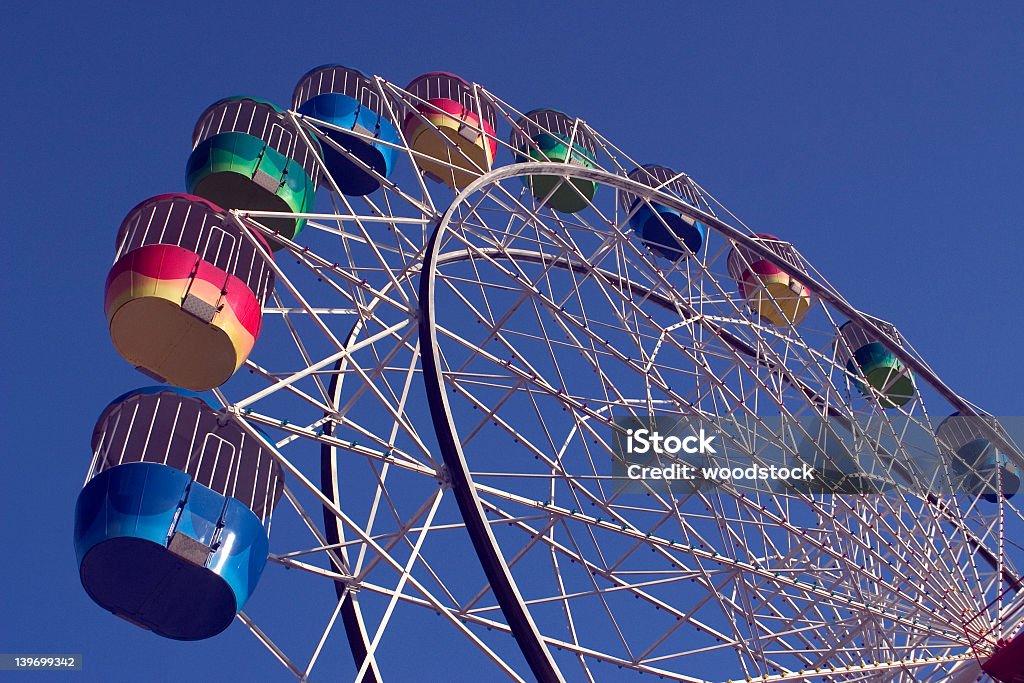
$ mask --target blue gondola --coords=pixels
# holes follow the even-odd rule
[[[639,235],[643,244],[656,254],[671,261],[678,261],[692,254],[698,253],[707,235],[707,226],[661,203],[645,201],[632,193],[622,192],[620,198],[623,209],[631,214],[629,222],[634,231]],[[674,196],[688,204],[696,206],[698,202],[697,191],[686,177],[664,166],[646,165],[635,169],[628,174],[629,178]]]
[[[226,629],[255,589],[268,557],[267,525],[284,481],[266,446],[193,393],[164,387],[152,387],[131,392],[113,401],[100,416],[93,438],[94,459],[89,478],[76,503],[74,539],[81,581],[89,596],[102,607],[131,622],[169,638],[189,641],[210,637]]]
[[[339,128],[350,130],[353,134],[331,129],[324,131],[327,137],[344,149],[379,176],[388,177],[393,169],[396,156],[396,145],[400,144],[399,132],[388,117],[388,110],[372,80],[357,70],[341,66],[325,65],[312,70],[301,78],[293,95],[293,107],[302,114]],[[358,163],[354,162],[327,142],[322,145],[324,163],[341,192],[351,196],[363,196],[376,191],[381,185],[379,178]]]
[[[964,492],[981,497],[985,501],[994,503],[999,501],[999,495],[1008,500],[1019,491],[1022,478],[1021,470],[989,440],[989,431],[983,427],[983,421],[987,421],[991,429],[999,428],[992,418],[965,416],[957,412],[942,420],[936,430],[936,436],[944,450],[951,454],[950,467],[953,478],[954,492]]]

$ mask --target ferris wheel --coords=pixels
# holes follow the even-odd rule
[[[750,229],[680,169],[635,160],[584,121],[554,109],[519,110],[481,86],[444,72],[426,73],[403,88],[344,66],[324,66],[300,78],[289,110],[257,98],[231,97],[209,106],[196,123],[184,192],[149,198],[130,211],[119,231],[105,302],[113,343],[124,359],[164,384],[128,393],[103,410],[93,436],[93,457],[76,511],[76,547],[83,586],[100,606],[162,636],[186,640],[212,637],[237,621],[296,678],[311,681],[344,653],[357,681],[386,680],[403,638],[437,641],[438,660],[423,667],[459,680],[454,660],[477,680],[620,680],[648,674],[679,681],[829,681],[1015,680],[1024,674],[1020,547],[1011,541],[1024,526],[1015,496],[1024,460],[1004,427],[948,388],[891,324],[855,309],[786,239]],[[774,479],[689,482],[623,476],[623,441],[637,429],[679,424],[717,429],[719,449],[702,464],[742,469],[799,463],[815,470],[814,482]],[[643,462],[650,470],[681,459],[660,454]],[[286,593],[291,610],[261,597]]]

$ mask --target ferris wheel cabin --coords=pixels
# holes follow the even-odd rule
[[[111,339],[119,354],[146,374],[188,389],[205,390],[224,384],[248,357],[259,335],[262,323],[262,307],[274,285],[274,272],[253,242],[260,244],[269,258],[270,248],[255,230],[245,235],[241,227],[217,206],[199,197],[182,194],[166,194],[147,199],[129,212],[118,232],[115,262],[107,276],[105,288],[105,308]]]
[[[988,432],[983,425],[987,423],[992,429],[999,428],[995,418],[962,415],[957,411],[943,420],[936,429],[936,437],[951,455],[951,471],[954,476],[954,491],[978,495],[985,501],[992,503],[998,502],[1000,493],[1004,499],[1010,499],[1019,491],[1023,475],[1018,467],[990,441]]]
[[[129,621],[168,638],[190,641],[210,637],[226,629],[255,589],[268,557],[267,528],[283,487],[281,472],[266,446],[193,393],[162,387],[151,387],[124,394],[109,405],[100,416],[92,438],[94,456],[86,484],[76,503],[74,539],[82,586],[98,605]]]
[[[1024,632],[1018,632],[1016,636],[1009,640],[1000,639],[996,646],[995,652],[981,665],[982,670],[999,683],[1017,683],[1024,680]]]
[[[799,324],[805,318],[811,307],[811,295],[809,289],[789,271],[804,272],[797,253],[792,245],[768,234],[760,234],[753,239],[788,265],[788,270],[780,267],[752,250],[736,245],[728,256],[727,265],[730,275],[737,284],[739,292],[750,308],[764,320],[781,327]]]
[[[327,65],[314,69],[303,76],[296,88],[293,97],[293,108],[302,114],[332,125],[325,133],[329,140],[345,150],[346,155],[328,143],[322,144],[324,163],[341,193],[352,196],[363,196],[376,191],[381,184],[377,176],[388,177],[393,170],[396,154],[395,146],[401,142],[398,132],[388,116],[388,110],[377,87],[372,80],[357,70],[341,66]]]
[[[849,321],[840,326],[836,341],[837,360],[844,364],[859,392],[866,397],[876,396],[883,407],[892,408],[903,406],[912,399],[916,392],[913,377],[896,356],[881,340],[857,323]],[[874,323],[887,335],[889,344],[903,345],[897,329],[885,321],[873,319]]]
[[[491,104],[478,96],[475,88],[460,77],[447,72],[430,72],[415,79],[405,88],[414,98],[411,103],[414,109],[405,119],[403,130],[408,145],[415,154],[415,163],[424,174],[454,189],[464,188],[479,175],[491,169],[497,150],[495,134],[496,114]]]
[[[586,168],[595,168],[596,143],[592,135],[581,126],[578,119],[573,119],[562,112],[551,109],[536,109],[528,113],[518,121],[510,137],[510,145],[517,150],[516,161],[520,163],[534,161],[573,165]],[[577,178],[567,180],[557,175],[524,176],[523,181],[536,199],[548,207],[566,213],[576,213],[586,207],[595,195],[597,184],[593,181]]]
[[[187,191],[205,198],[226,209],[296,213],[309,212],[313,207],[317,175],[315,156],[321,153],[317,142],[310,136],[311,149],[286,113],[270,102],[249,97],[230,97],[211,105],[200,117],[193,134],[193,150],[187,162],[186,177]],[[288,239],[295,239],[306,221],[289,217],[265,217],[258,221]],[[275,249],[281,246],[276,240],[272,242]]]
[[[793,464],[807,463],[814,468],[815,474],[811,480],[788,479],[779,481],[776,490],[783,493],[798,492],[808,494],[856,494],[883,493],[894,488],[895,484],[890,474],[880,461],[871,459],[862,453],[855,454],[850,439],[852,435],[838,423],[816,416],[802,419],[794,426],[793,434],[798,436],[797,458]]]
[[[706,237],[707,227],[702,223],[660,203],[648,201],[628,192],[621,192],[620,200],[623,210],[630,214],[629,224],[640,237],[644,245],[654,253],[671,261],[678,261],[699,251]],[[676,197],[691,205],[698,203],[696,191],[686,177],[666,167],[657,165],[645,165],[635,169],[628,174],[629,178]]]

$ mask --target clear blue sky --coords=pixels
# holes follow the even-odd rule
[[[0,221],[7,237],[0,253],[3,270],[3,495],[0,506],[0,652],[84,652],[85,674],[65,675],[72,680],[243,680],[283,673],[238,624],[213,641],[185,645],[162,640],[111,617],[92,604],[79,585],[71,539],[73,506],[88,462],[90,432],[99,410],[116,394],[148,382],[115,355],[106,332],[100,299],[117,226],[127,210],[148,195],[182,190],[191,129],[204,106],[228,94],[256,94],[286,104],[296,79],[309,68],[329,61],[349,65],[402,84],[426,70],[449,70],[481,83],[522,110],[546,105],[578,114],[632,155],[685,170],[753,227],[790,239],[855,305],[894,321],[949,385],[994,413],[1024,413],[1019,340],[1022,332],[1024,139],[1024,7],[1019,3],[747,3],[327,3],[269,3],[258,0],[227,11],[211,3],[177,3],[165,11],[147,3],[17,3],[7,10],[1,52],[5,110]]]

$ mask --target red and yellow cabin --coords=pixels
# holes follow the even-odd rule
[[[407,116],[403,129],[406,141],[415,154],[415,163],[426,175],[455,189],[463,188],[492,167],[497,150],[495,134],[496,116],[491,104],[478,97],[473,86],[454,74],[442,72],[431,72],[416,78],[405,88],[413,97],[414,112]]]
[[[750,308],[762,318],[774,325],[782,327],[799,324],[806,316],[811,307],[812,301],[810,290],[793,273],[803,272],[798,255],[792,245],[768,234],[760,234],[752,239],[768,249],[787,264],[790,268],[782,268],[750,249],[737,245],[728,255],[727,266],[731,277],[736,281],[740,295],[744,298]]]
[[[274,273],[267,262],[271,252],[267,243],[256,231],[245,231],[221,208],[200,197],[184,194],[166,194],[147,199],[129,212],[118,233],[116,260],[108,275],[105,288],[105,309],[112,341],[119,354],[143,372],[168,383],[196,391],[207,390],[225,383],[247,358],[260,334],[263,304],[274,286]]]

